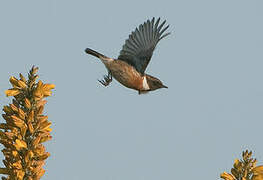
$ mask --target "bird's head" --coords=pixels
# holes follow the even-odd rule
[[[151,91],[161,88],[168,88],[167,86],[163,85],[163,83],[158,79],[152,76],[148,75],[146,75],[146,77],[147,83],[149,87],[149,91]]]

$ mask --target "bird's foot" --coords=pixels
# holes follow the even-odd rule
[[[106,87],[107,86],[112,82],[112,76],[110,72],[108,75],[104,75],[104,79],[100,80],[98,80],[100,83]]]

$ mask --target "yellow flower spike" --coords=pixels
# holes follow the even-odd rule
[[[17,138],[14,145],[18,151],[24,148],[27,148],[27,145],[25,141],[18,139]]]
[[[15,88],[11,88],[13,89],[9,89],[5,91],[6,96],[15,96],[19,94],[20,94],[20,90]]]
[[[219,176],[222,178],[226,180],[235,180],[235,177],[231,174],[224,172]]]
[[[7,174],[7,177],[2,177],[3,180],[37,180],[43,175],[45,171],[43,168],[45,161],[44,161],[50,154],[46,152],[46,150],[42,143],[53,138],[50,134],[51,130],[51,123],[46,115],[43,115],[45,102],[47,101],[43,98],[51,95],[51,90],[56,86],[52,84],[45,84],[40,80],[37,82],[38,75],[36,73],[38,69],[33,66],[28,75],[28,80],[21,74],[19,73],[20,79],[13,77],[9,78],[13,88],[5,91],[7,96],[14,96],[12,104],[3,107],[4,114],[2,115],[6,122],[4,123],[0,123],[0,143],[2,143],[4,147],[2,151],[5,157],[3,163],[6,168],[0,169],[0,174]]]
[[[229,174],[225,172],[221,174],[221,178],[225,179],[226,180],[230,180],[234,178],[234,179],[239,180],[263,180],[263,166],[258,166],[256,167],[257,160],[254,158],[252,158],[252,151],[249,152],[248,150],[242,152],[242,159],[240,160],[237,159],[236,158],[233,166],[235,167],[231,169],[231,173],[233,174]]]

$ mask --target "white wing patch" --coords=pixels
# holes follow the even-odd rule
[[[150,90],[150,88],[147,81],[146,76],[144,76],[143,79],[143,90]]]

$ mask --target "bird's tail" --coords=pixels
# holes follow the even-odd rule
[[[101,59],[106,59],[109,58],[104,55],[93,50],[89,48],[86,48],[85,51],[86,53],[94,56]]]

